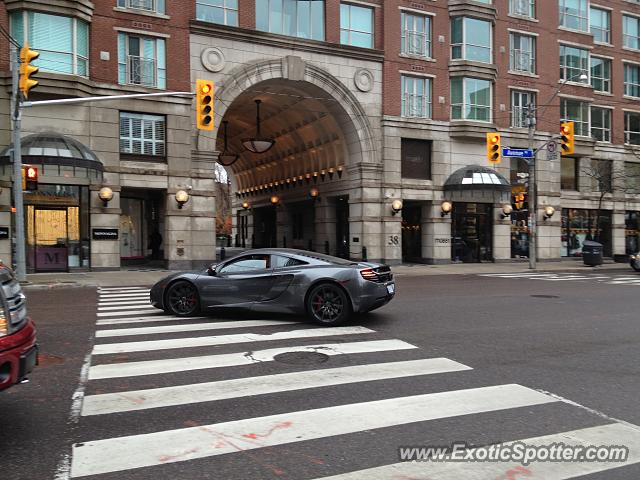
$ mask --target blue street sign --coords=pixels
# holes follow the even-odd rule
[[[532,158],[533,158],[533,150],[529,149],[518,149],[503,147],[502,152],[502,156],[507,157]]]

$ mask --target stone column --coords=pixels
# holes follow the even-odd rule
[[[164,239],[165,257],[167,261],[169,269],[188,269],[192,268],[192,264],[191,260],[193,252],[191,217],[194,203],[192,197],[180,210],[175,199],[175,194],[178,188],[168,188],[166,195],[165,209],[166,213]]]
[[[0,238],[0,258],[6,265],[12,265],[12,237],[14,233],[12,230],[11,221],[12,190],[11,183],[8,179],[7,181],[0,181],[0,226],[8,231],[8,238]]]
[[[502,262],[509,261],[511,257],[511,217],[502,218],[503,208],[502,204],[494,205],[491,211],[493,216],[493,257],[495,262]]]
[[[336,232],[336,225],[335,204],[324,198],[314,204],[315,214],[315,239],[314,248],[316,252],[327,253],[335,252]],[[326,247],[328,241],[328,252]]]
[[[277,208],[276,206],[276,245],[279,247],[286,247],[290,248],[292,244],[292,232],[290,227],[291,221],[289,209],[282,201]]]
[[[435,201],[424,205],[422,209],[422,256],[425,262],[429,264],[446,264],[451,263],[451,250],[452,246],[451,229],[451,219],[450,214],[442,218],[441,211],[440,201]]]
[[[619,255],[626,255],[626,244],[625,221],[625,210],[617,210],[617,209],[612,212],[612,253],[614,256]]]
[[[101,228],[118,229],[120,237],[120,216],[121,212],[120,205],[120,187],[104,184],[113,190],[113,197],[106,207],[103,206],[103,202],[98,196],[100,186],[90,186],[90,223],[91,229],[96,228]],[[109,270],[116,270],[120,268],[120,240],[97,240],[91,239],[91,258],[90,263],[92,271]]]

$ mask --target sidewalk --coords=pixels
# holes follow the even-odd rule
[[[116,271],[75,273],[52,273],[28,274],[26,288],[55,288],[89,286],[115,287],[120,286],[149,286],[171,273],[167,270],[130,270],[125,269]],[[497,273],[509,273],[532,272],[525,261],[509,263],[453,264],[443,265],[405,264],[392,267],[393,274],[400,276],[453,275],[467,275]],[[585,267],[581,261],[573,260],[564,260],[559,262],[546,262],[538,263],[537,272],[571,272],[588,273],[593,272],[606,273],[634,273],[627,263],[607,263],[598,267]]]

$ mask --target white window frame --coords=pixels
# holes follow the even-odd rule
[[[149,88],[166,89],[166,43],[164,38],[161,38],[125,32],[118,32],[118,41],[124,38],[125,72],[125,79],[124,84],[129,85],[135,85]],[[153,58],[148,58],[137,55],[133,55],[129,54],[129,39],[133,37],[139,38],[141,43],[145,39],[153,41],[154,47]],[[147,62],[153,62],[153,81],[144,83],[143,81],[137,82],[133,81],[132,75],[137,61],[142,63]],[[163,48],[165,57],[163,60],[165,67],[164,69],[159,69],[159,52],[158,43],[163,42]],[[164,84],[160,85],[160,79],[159,70],[164,70],[165,74]],[[123,64],[118,57],[118,69]],[[118,56],[120,51],[120,47],[118,47]],[[118,75],[120,78],[120,73],[118,70]]]
[[[602,41],[594,39],[594,43],[602,43],[610,45],[611,43],[611,11],[597,6],[590,6],[589,13],[589,30],[592,34],[594,30],[598,30],[606,33],[606,40]],[[606,29],[599,27],[593,28],[593,25],[591,23],[593,9],[604,13],[607,15],[607,22]]]
[[[560,44],[559,48],[560,58],[560,80],[571,83],[590,85],[590,52],[588,49],[573,45]],[[568,48],[578,50],[586,53],[586,66],[584,70],[580,69],[578,73],[579,74],[567,75],[568,71],[573,71],[575,67],[567,67],[563,62],[566,55],[563,54],[564,49]],[[587,81],[579,81],[579,75],[584,72],[587,76]]]
[[[535,0],[509,0],[509,14],[521,17],[535,19]],[[523,14],[522,12],[526,10]]]
[[[559,24],[561,27],[576,31],[587,32],[589,31],[589,0],[579,0],[583,8],[579,8],[578,13],[575,15],[567,13],[564,7],[566,0],[558,0],[559,18]],[[574,28],[565,24],[565,19],[568,17],[573,17],[577,19],[580,26],[579,28]]]
[[[375,13],[374,8],[367,6],[358,4],[354,4],[346,2],[340,2],[340,37],[342,37],[342,33],[346,31],[348,39],[347,42],[340,42],[344,45],[355,46],[359,48],[374,48],[375,44]],[[353,29],[351,24],[352,8],[357,8],[369,10],[371,15],[371,32]],[[363,34],[370,36],[371,40],[370,46],[364,47],[358,45],[354,45],[351,41],[351,36],[352,32]],[[342,28],[342,6],[348,7],[349,11],[349,28]]]
[[[119,146],[121,154],[130,155],[154,157],[166,157],[166,117],[163,115],[155,115],[132,112],[121,111],[119,122]],[[141,124],[140,132],[140,136],[135,136],[131,135],[127,136],[122,136],[123,125],[123,121],[128,121],[129,125],[128,130],[133,133],[133,120],[139,120]],[[134,142],[140,142],[140,152],[133,151],[133,146]],[[145,153],[145,144],[151,146],[152,153]],[[151,138],[145,138],[146,129],[151,129]],[[123,142],[127,142],[129,146],[123,149]],[[161,135],[157,135],[161,131]]]
[[[461,120],[472,121],[486,123],[491,123],[493,120],[493,89],[494,87],[493,82],[487,79],[468,76],[463,77],[452,77],[450,81],[450,96],[453,97],[452,92],[452,82],[459,79],[462,79],[462,103],[458,104],[451,103],[451,108],[450,117],[452,121]],[[465,104],[466,92],[466,80],[474,80],[485,81],[489,83],[489,105],[469,104]],[[470,107],[475,107],[488,108],[489,112],[488,120],[480,120],[465,117],[465,111],[467,106]],[[458,105],[461,106],[461,118],[454,118],[453,113],[453,108]]]
[[[577,136],[586,137],[590,137],[590,118],[591,104],[587,101],[574,98],[562,97],[560,99],[560,114],[561,122],[571,121],[574,122],[575,134]],[[575,102],[581,104],[580,111],[583,112],[586,104],[586,112],[587,116],[586,120],[584,119],[568,118],[567,113],[566,102]]]
[[[626,13],[622,15],[622,39],[623,47],[628,49],[635,50],[640,50],[640,17],[632,15]],[[631,19],[636,21],[637,25],[638,35],[630,35],[625,31],[626,19]],[[627,39],[634,39],[636,47],[627,45]]]
[[[510,46],[509,53],[509,67],[510,71],[521,73],[536,74],[536,37],[518,32],[510,32],[509,35]],[[519,39],[525,38],[528,40],[531,47],[529,51],[513,48],[517,37]],[[526,68],[521,68],[524,64]]]
[[[164,0],[117,0],[117,7],[129,10],[134,10],[152,13],[152,14],[165,15],[166,5]],[[151,6],[149,8],[145,8],[145,2]]]
[[[640,65],[633,63],[623,62],[623,78],[624,96],[636,98],[640,98]],[[634,68],[638,70],[638,83],[633,83],[627,82],[627,69],[631,69]],[[638,90],[639,94],[637,95],[631,95],[628,91],[629,87],[634,87]]]
[[[595,55],[590,55],[589,58],[589,70],[590,83],[596,92],[611,93],[611,80],[612,70],[613,66],[610,58],[602,57]],[[594,77],[592,70],[593,66],[593,59],[602,60],[605,64],[608,63],[609,67],[609,77]],[[593,78],[597,79],[602,80],[603,85],[607,85],[608,88],[603,90],[597,90],[594,85]]]
[[[411,12],[401,11],[401,53],[406,55],[417,56],[425,58],[432,58],[432,18],[428,15],[423,15]],[[409,30],[407,25],[410,18],[420,18],[424,21],[425,29],[424,33],[416,30]],[[409,48],[410,42],[412,46],[420,39],[420,48]],[[411,23],[415,26],[416,22],[414,21]],[[425,53],[418,53],[422,51]]]
[[[459,16],[451,18],[451,30],[453,30],[453,22],[458,19],[462,19],[462,43],[451,43],[451,50],[450,54],[452,60],[461,60],[476,61],[480,63],[486,63],[490,64],[493,63],[493,25],[491,22],[484,19],[467,16]],[[467,33],[466,20],[475,20],[485,22],[489,24],[489,46],[472,44],[467,42]],[[467,58],[467,46],[472,47],[485,49],[489,49],[489,61],[487,62],[480,60],[475,60]],[[461,47],[461,56],[457,58],[452,54],[455,47]]]
[[[407,118],[421,118],[428,119],[432,118],[432,99],[433,81],[431,77],[415,76],[404,74],[401,75],[401,116]],[[424,95],[420,96],[416,94],[416,86],[417,82],[422,82]],[[406,90],[408,78],[413,81],[413,91],[410,92]]]
[[[590,129],[591,137],[601,142],[611,143],[612,119],[612,109],[595,105],[590,105]],[[604,127],[594,127],[593,124],[594,113],[594,109],[603,112],[607,112],[608,116],[608,128]],[[593,134],[593,130],[601,130],[603,135],[603,140],[598,140]]]
[[[535,108],[537,97],[536,92],[527,90],[512,89],[510,97],[511,105],[511,120],[510,124],[512,128],[528,128],[527,115],[527,107],[531,104],[535,113]],[[523,103],[525,96],[529,98],[529,102],[525,106]],[[515,106],[515,100],[518,96],[520,105]]]
[[[321,34],[316,37],[314,34],[312,15],[309,16],[309,22],[307,26],[306,25],[309,36],[299,35],[301,30],[299,21],[298,6],[299,8],[298,0],[296,0],[295,30],[295,34],[286,33],[284,28],[285,22],[285,15],[284,8],[282,8],[281,13],[282,17],[280,21],[281,31],[272,31],[272,26],[270,22],[271,2],[277,1],[282,3],[282,0],[256,0],[255,4],[256,12],[257,14],[258,2],[267,2],[267,9],[269,13],[269,16],[266,21],[267,25],[267,30],[258,30],[258,25],[256,24],[257,31],[264,31],[280,35],[296,38],[324,41],[326,37],[326,29],[325,25],[326,17],[326,1],[322,0],[322,10],[323,14]]]
[[[630,131],[630,120],[631,116],[636,116],[640,117],[640,112],[628,111],[624,111],[624,143],[630,145],[636,145],[640,146],[640,129],[637,131]],[[638,141],[637,143],[630,142],[632,134],[637,137]],[[640,118],[638,122],[640,125]]]
[[[220,24],[230,26],[238,26],[239,18],[239,4],[240,0],[236,0],[235,4],[236,8],[228,6],[228,2],[231,0],[222,0],[222,6],[214,6],[205,2],[201,0],[196,0],[196,19],[204,22],[216,24]],[[198,19],[198,7],[204,8],[215,9],[221,9],[223,12],[224,19],[223,23],[211,22],[207,20],[202,20]],[[233,23],[229,23],[229,12],[235,12],[235,17],[236,21]]]

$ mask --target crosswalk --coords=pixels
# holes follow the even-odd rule
[[[419,445],[429,445],[439,422],[452,422],[461,430],[451,431],[449,441],[459,440],[466,421],[471,417],[492,418],[499,433],[503,423],[516,425],[518,415],[544,415],[545,409],[579,409],[554,395],[518,384],[482,385],[472,367],[448,358],[429,356],[412,343],[388,337],[364,325],[324,328],[293,320],[226,320],[203,317],[177,318],[149,308],[147,287],[100,287],[95,342],[81,390],[84,394],[78,420],[80,438],[73,446],[67,478],[126,479],[275,478],[332,480],[469,479],[521,478],[508,472],[522,472],[522,478],[563,479],[640,464],[640,427],[595,417],[575,430],[546,431],[528,438],[512,437],[499,444],[507,446],[516,439],[535,446],[560,442],[573,445],[627,445],[631,451],[626,462],[536,462],[523,466],[509,462],[402,462],[398,455],[399,446],[420,440]],[[350,451],[333,451],[336,444],[357,446],[363,434],[371,441],[386,440],[384,452],[346,461]]]
[[[610,285],[617,285],[640,286],[640,274],[635,274],[631,271],[630,274],[611,274],[607,275],[599,273],[576,273],[560,272],[556,273],[548,272],[522,272],[518,273],[479,274],[479,276],[509,279],[521,279],[538,280],[556,282],[571,282],[576,281],[602,283]]]

